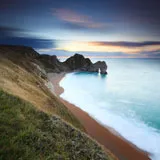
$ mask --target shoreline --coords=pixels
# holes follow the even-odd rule
[[[80,108],[69,102],[60,97],[60,96],[64,91],[64,90],[59,84],[60,81],[64,78],[66,73],[62,73],[58,74],[54,73],[51,73],[49,76],[49,80],[50,80],[54,87],[54,92],[58,97],[72,113],[80,122],[83,126],[85,129],[87,134],[101,144],[105,149],[110,151],[120,160],[150,160],[149,155],[148,153],[140,149],[133,144],[126,140],[122,137],[119,135],[114,134],[114,129],[106,127],[99,123],[86,112],[80,109]]]

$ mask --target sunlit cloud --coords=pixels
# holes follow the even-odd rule
[[[66,22],[77,25],[83,27],[96,29],[97,28],[104,28],[110,25],[105,23],[99,22],[95,22],[92,18],[92,17],[86,15],[80,14],[71,10],[67,9],[54,9],[53,14],[55,16],[59,19],[65,22]]]
[[[160,41],[148,41],[144,42],[146,41],[142,42],[137,42],[123,41],[118,41],[110,42],[106,41],[104,42],[100,41],[102,42],[92,42],[92,44],[101,45],[107,46],[105,45],[117,46],[132,47],[142,47],[147,46],[160,45]]]
[[[82,51],[91,52],[120,52],[128,54],[137,54],[143,52],[150,52],[160,50],[160,42],[154,43],[153,41],[152,43],[146,42],[137,43],[129,42],[83,42],[74,41],[63,44],[63,46],[59,45],[60,46],[56,49],[62,49],[67,51],[78,52],[84,52]]]

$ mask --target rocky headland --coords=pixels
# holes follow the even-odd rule
[[[35,69],[35,65],[37,70],[41,71],[40,75],[45,76],[45,72],[50,73],[50,72],[55,73],[65,72],[80,71],[95,72],[99,72],[102,74],[107,74],[107,63],[106,65],[105,61],[99,61],[93,64],[89,58],[86,58],[82,55],[77,53],[64,61],[65,62],[60,62],[57,57],[58,56],[52,55],[50,55],[40,54],[30,47],[20,46],[2,45],[0,46],[1,54],[1,55],[6,56],[13,59],[13,57],[10,57],[11,52],[13,55],[14,53],[14,59],[16,59],[15,57],[19,58],[23,58],[28,59],[30,60],[34,66],[33,68]]]
[[[64,62],[62,64],[68,68],[69,66],[69,70],[78,70],[82,71],[95,72],[100,72],[102,74],[107,74],[107,63],[106,65],[105,61],[99,61],[95,63],[92,63],[90,59],[88,58],[86,58],[82,55],[76,53],[76,54],[69,58]]]

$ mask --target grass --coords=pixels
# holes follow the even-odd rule
[[[104,152],[99,145],[98,145],[84,134],[63,121],[59,117],[49,115],[43,112],[38,110],[31,104],[19,98],[0,90],[0,138],[0,159],[3,160],[65,160],[110,160]]]
[[[106,155],[101,147],[93,140],[81,131],[84,131],[84,128],[76,118],[59,100],[55,95],[53,95],[45,85],[46,81],[45,77],[41,77],[33,64],[36,60],[34,62],[34,51],[30,48],[19,47],[17,50],[14,46],[10,47],[0,47],[0,160],[112,160],[113,158],[110,154]]]
[[[59,116],[76,127],[82,130],[84,130],[82,126],[79,122],[72,114],[64,105],[64,104],[59,101],[56,96],[53,95],[48,89],[45,85],[46,80],[43,79],[34,73],[33,69],[31,73],[22,66],[17,64],[10,60],[5,58],[1,58],[0,61],[0,88],[25,100],[30,102],[40,110],[49,114],[55,114]],[[27,60],[23,62],[24,65]]]

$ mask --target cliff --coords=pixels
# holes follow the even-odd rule
[[[69,68],[71,71],[74,70],[86,71],[91,72],[99,72],[100,69],[100,73],[103,74],[107,74],[107,66],[105,62],[103,61],[99,61],[93,64],[89,58],[85,58],[84,56],[79,54],[75,54],[75,55],[67,59],[63,64],[68,67],[69,67]]]
[[[37,56],[36,60],[37,59],[38,60],[37,62],[40,66],[42,63],[47,70],[47,72],[54,72],[58,73],[63,72],[80,71],[95,72],[99,72],[99,69],[101,74],[107,74],[107,66],[105,62],[103,61],[99,61],[93,64],[89,58],[85,58],[84,56],[79,54],[75,54],[69,58],[64,62],[60,62],[57,58],[56,56],[42,55]]]
[[[55,55],[42,55],[36,52],[36,51],[29,47],[19,46],[15,46],[1,45],[0,47],[1,51],[0,55],[6,56],[6,57],[15,61],[21,59],[30,59],[30,63],[31,62],[39,66],[44,69],[45,69],[46,72],[54,72],[58,73],[63,72],[79,71],[98,72],[100,71],[101,74],[107,74],[107,66],[105,62],[103,61],[99,61],[93,64],[89,58],[85,58],[83,55],[77,54],[74,55],[69,58],[64,62],[60,62]],[[13,56],[15,57],[11,56],[11,52]]]
[[[15,160],[20,159],[32,159],[36,160],[43,159],[54,159],[52,160],[61,159],[66,160],[70,159],[75,160],[86,160],[90,159],[97,160],[112,160],[113,158],[109,154],[104,152],[103,148],[97,143],[84,133],[84,128],[80,123],[57,97],[50,92],[46,86],[47,81],[46,72],[60,72],[65,70],[67,71],[82,68],[80,63],[79,67],[73,69],[64,63],[59,62],[55,56],[40,55],[30,47],[16,46],[0,46],[0,124],[1,122],[0,131],[0,159],[6,160],[11,159]]]

